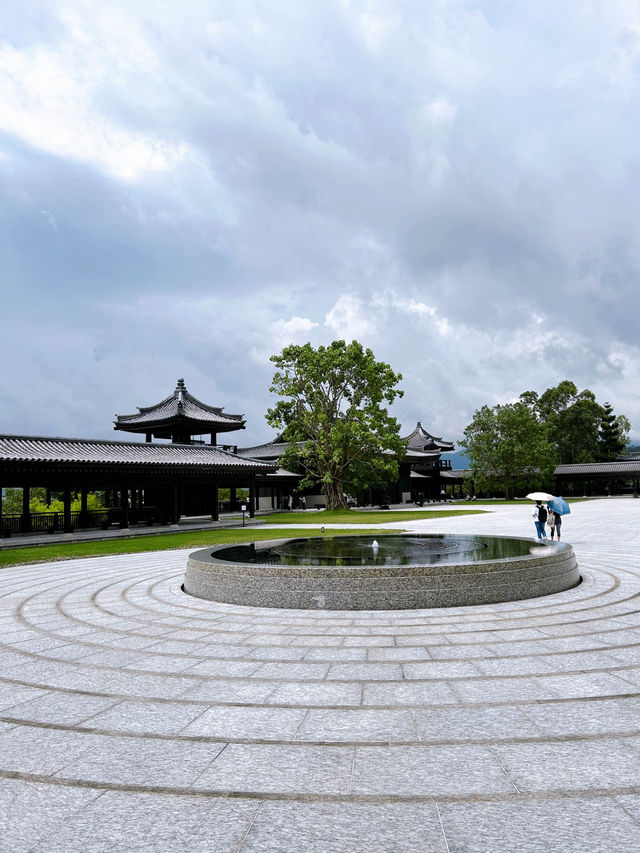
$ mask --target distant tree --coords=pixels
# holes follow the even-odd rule
[[[399,425],[383,405],[390,404],[404,393],[396,388],[402,376],[393,372],[388,364],[376,361],[373,352],[357,342],[334,341],[328,346],[315,349],[309,344],[287,346],[281,354],[270,357],[277,369],[270,390],[282,397],[266,414],[268,423],[282,433],[289,446],[281,461],[284,467],[299,466],[305,476],[299,485],[303,488],[320,483],[325,495],[327,509],[346,508],[344,490],[377,486],[396,477],[398,471],[396,459],[404,453],[404,445],[398,436]]]
[[[473,420],[465,430],[465,438],[460,443],[469,459],[472,476],[476,489],[481,491],[492,490],[503,490],[506,498],[514,498],[516,490],[537,487],[550,478],[555,464],[556,455],[545,425],[525,402],[520,401],[514,404],[500,405],[492,407],[484,406],[474,414]]]
[[[628,438],[628,428],[625,429],[629,423],[624,416],[620,416],[616,417],[613,412],[613,408],[610,403],[606,402],[603,407],[603,411],[601,419],[599,441],[599,457],[603,460],[609,460],[614,459],[623,452],[626,446]]]
[[[22,511],[22,488],[5,488],[2,503],[3,513],[8,514],[20,514]]]
[[[583,463],[592,462],[598,459],[599,449],[600,427],[603,409],[596,401],[595,396],[591,391],[585,390],[578,397],[572,405],[565,409],[551,425],[550,430],[559,452],[559,462],[564,463]]]
[[[593,392],[587,389],[579,392],[575,384],[566,379],[557,386],[548,389],[540,396],[534,391],[526,391],[519,397],[539,421],[547,426],[549,437],[557,449],[559,463],[582,463],[614,458],[626,444],[630,428],[629,422],[624,415],[614,416],[609,404],[602,405],[598,403]]]
[[[64,512],[64,505],[59,492],[52,494],[50,503],[47,505],[47,490],[43,487],[31,487],[29,495],[29,513],[36,514],[51,512]],[[4,493],[3,504],[3,514],[22,514],[23,488],[7,488]],[[87,497],[87,510],[100,510],[104,508],[104,492],[88,492]],[[71,504],[71,511],[81,511],[81,497],[77,494],[73,494]]]

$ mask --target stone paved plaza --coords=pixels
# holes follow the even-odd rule
[[[622,499],[578,504],[564,523],[564,538],[573,545],[585,581],[575,589],[553,596],[508,604],[437,610],[353,612],[274,610],[222,605],[187,597],[180,589],[187,550],[42,564],[2,571],[0,718],[0,851],[11,853],[132,853],[223,853],[229,851],[482,853],[640,851],[640,500]],[[431,532],[532,535],[530,506],[496,506],[490,514],[400,525]]]

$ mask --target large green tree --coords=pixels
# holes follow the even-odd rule
[[[327,509],[346,508],[345,490],[381,485],[397,477],[397,458],[404,454],[404,446],[399,437],[399,425],[384,406],[404,394],[396,387],[403,376],[394,372],[388,364],[376,360],[372,351],[357,342],[334,341],[329,346],[291,345],[270,358],[277,367],[270,390],[282,398],[267,413],[267,422],[283,434],[290,447],[280,461],[286,467],[298,466],[303,473],[302,488],[320,483],[325,495]]]
[[[538,420],[546,425],[550,439],[556,448],[558,463],[584,463],[613,458],[623,450],[626,445],[630,424],[624,415],[614,416],[611,405],[598,403],[593,392],[587,389],[579,391],[573,382],[564,379],[557,387],[548,388],[541,396],[534,391],[526,391],[519,398],[526,405]]]
[[[475,413],[472,421],[464,432],[465,439],[460,442],[468,457],[474,483],[478,490],[502,490],[506,498],[514,498],[516,490],[534,488],[543,484],[550,478],[555,464],[555,453],[545,425],[525,402],[519,402],[491,407],[485,405]]]

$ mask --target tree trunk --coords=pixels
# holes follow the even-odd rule
[[[343,492],[341,481],[334,479],[333,482],[324,484],[324,490],[326,501],[326,506],[327,510],[343,509],[347,509],[347,507]]]

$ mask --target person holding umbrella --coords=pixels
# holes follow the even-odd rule
[[[558,513],[556,513],[552,510],[550,511],[553,513],[554,521],[554,526],[551,531],[551,538],[554,539],[554,531],[557,536],[557,541],[560,541],[561,537],[562,516]]]
[[[527,494],[526,498],[535,501],[536,505],[533,510],[532,515],[535,525],[538,539],[546,541],[545,525],[547,518],[547,509],[542,505],[542,501],[551,501],[555,499],[554,496],[545,492],[534,492]]]
[[[557,535],[557,539],[559,542],[561,538],[562,516],[570,513],[571,511],[568,502],[561,497],[555,497],[548,501],[548,507],[553,513],[555,521],[555,532]],[[552,539],[553,537],[553,528],[552,530]]]
[[[545,525],[547,518],[547,509],[543,506],[541,501],[538,500],[533,510],[532,515],[536,529],[538,538],[540,540],[546,540]]]

